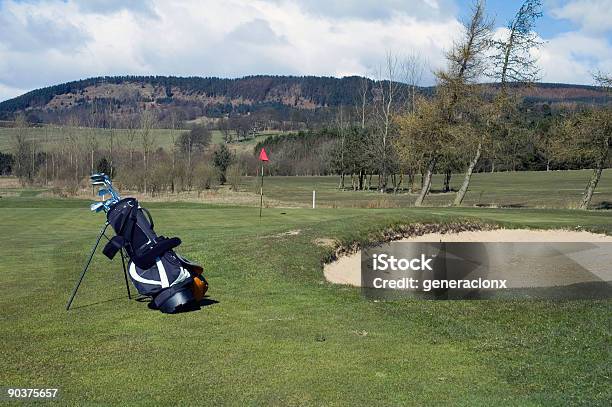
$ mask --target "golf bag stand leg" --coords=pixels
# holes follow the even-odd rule
[[[100,241],[104,235],[106,230],[110,223],[106,222],[101,230],[93,247],[90,254],[88,259],[83,269],[79,279],[73,290],[68,302],[66,306],[66,310],[68,311],[75,297],[79,287],[82,282],[92,260]]]
[[[127,275],[127,271],[125,261],[124,249],[123,248],[120,250],[121,254],[122,265],[125,281],[128,297],[128,299],[132,299]]]

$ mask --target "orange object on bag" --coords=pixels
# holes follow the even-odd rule
[[[206,293],[208,288],[208,284],[205,278],[201,275],[193,276],[193,282],[192,289],[193,295],[196,301],[201,301]]]

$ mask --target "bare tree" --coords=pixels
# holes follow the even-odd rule
[[[594,72],[593,76],[595,83],[599,86],[605,89],[606,91],[611,92],[612,90],[612,74],[608,73],[605,73],[601,71],[599,71],[595,73]]]
[[[88,129],[87,133],[86,142],[90,157],[90,173],[94,174],[94,154],[98,146],[98,138],[97,140],[98,127],[101,122],[101,114],[96,103],[93,103],[87,119],[87,123]]]
[[[492,41],[493,47],[495,51],[491,58],[492,69],[489,75],[500,82],[502,95],[506,91],[508,82],[533,82],[538,79],[540,72],[535,59],[531,51],[543,45],[534,30],[536,21],[542,16],[542,0],[526,0],[512,19],[508,22],[507,29],[503,37]]]
[[[143,190],[144,194],[147,194],[148,170],[149,165],[148,161],[150,154],[154,147],[156,140],[153,131],[156,120],[154,113],[150,110],[146,110],[142,112],[140,119],[140,137],[143,154]]]
[[[134,154],[136,147],[137,137],[140,125],[139,117],[132,116],[127,119],[126,126],[126,134],[125,141],[127,145],[129,156],[130,161],[129,165],[132,169],[134,160]]]
[[[79,121],[76,115],[70,115],[67,120],[67,126],[65,130],[67,134],[66,140],[66,144],[68,148],[69,156],[69,164],[72,168],[74,177],[74,186],[78,185],[79,181],[79,169],[81,150],[81,142],[79,139]]]
[[[471,85],[482,76],[485,70],[485,55],[490,45],[490,39],[494,22],[486,16],[485,0],[479,0],[472,4],[472,11],[469,19],[463,22],[463,29],[462,38],[454,44],[453,48],[447,53],[448,69],[438,72],[439,86],[443,90],[439,92],[446,100],[443,104],[445,105],[446,115],[449,124],[469,120],[471,115],[467,113],[474,110],[474,90]],[[459,205],[466,194],[473,171],[482,154],[483,142],[480,137],[476,137],[477,141],[473,143],[469,140],[461,146],[464,151],[471,152],[472,156],[465,174],[464,180],[455,200],[455,205]]]
[[[453,94],[454,98],[459,97],[458,93],[464,88],[466,84],[472,83],[479,79],[484,74],[486,67],[485,55],[490,46],[491,31],[493,26],[493,22],[486,14],[485,6],[486,4],[485,0],[478,0],[473,3],[470,18],[463,22],[462,32],[460,40],[456,42],[446,56],[448,63],[447,69],[436,73],[439,79],[448,86],[452,86],[456,88]]]
[[[582,114],[574,125],[566,134],[570,138],[568,144],[560,144],[567,149],[567,145],[572,146],[579,151],[581,155],[585,155],[589,158],[594,161],[595,165],[592,175],[585,189],[580,205],[580,209],[587,209],[590,205],[594,192],[601,178],[601,176],[612,147],[612,109],[606,107]],[[611,93],[612,87],[611,75],[599,73],[594,75],[594,79],[597,84]]]
[[[15,169],[14,173],[20,178],[24,178],[27,173],[29,154],[29,147],[26,133],[28,125],[25,115],[21,114],[15,118],[14,126],[15,128],[11,141],[14,158],[14,165]]]
[[[532,49],[541,45],[533,29],[538,18],[542,16],[540,0],[526,0],[522,5],[507,27],[508,31],[504,38],[491,41],[494,51],[492,58],[492,69],[489,75],[499,81],[501,89],[494,107],[488,111],[489,116],[488,123],[489,131],[482,132],[476,146],[476,150],[469,163],[461,186],[455,197],[454,205],[459,206],[463,201],[468,190],[473,171],[480,159],[485,141],[485,137],[490,134],[493,127],[505,126],[502,122],[504,117],[509,117],[516,105],[516,98],[509,98],[507,92],[507,83],[512,82],[531,82],[537,80],[539,73],[535,60],[531,53]]]
[[[438,80],[437,97],[443,119],[448,127],[455,126],[460,129],[459,133],[465,136],[469,127],[468,122],[473,119],[475,109],[474,102],[479,99],[473,85],[483,75],[486,66],[485,61],[486,52],[489,48],[493,22],[486,14],[484,0],[478,0],[473,3],[470,17],[463,22],[463,28],[461,38],[455,42],[452,48],[446,55],[448,64],[447,69],[436,72]],[[467,135],[466,139],[457,147],[473,156],[468,165],[463,184],[458,193],[459,199],[454,200],[456,204],[460,203],[465,195],[473,171],[482,153],[482,138],[475,136]],[[425,185],[421,192],[427,194],[429,186]],[[475,144],[471,141],[476,138]],[[423,199],[419,197],[418,201]]]
[[[360,121],[361,129],[366,129],[366,120],[368,105],[369,100],[371,91],[371,83],[370,79],[362,76],[359,80],[359,94],[358,99],[355,104]]]
[[[406,99],[408,106],[407,110],[411,112],[415,110],[415,106],[418,87],[423,79],[425,64],[419,55],[413,53],[407,56],[402,63],[403,76],[403,80],[408,86],[409,95]]]
[[[110,177],[113,178],[115,174],[115,150],[118,149],[119,140],[116,139],[115,124],[113,117],[113,106],[109,105],[104,112],[106,119],[104,123],[105,127],[107,131],[107,143],[109,154],[109,167]]]
[[[177,148],[176,144],[177,140],[176,135],[176,130],[178,126],[178,119],[176,114],[173,110],[170,117],[170,135],[172,144],[171,145],[171,179],[170,181],[172,194],[176,192],[176,185],[175,181],[176,173],[176,158]]]
[[[400,63],[398,57],[387,51],[385,61],[385,65],[378,68],[376,75],[376,81],[373,91],[374,95],[373,99],[374,103],[374,120],[378,137],[378,142],[375,148],[379,171],[379,188],[380,192],[385,192],[387,186],[389,149],[391,146],[391,128],[396,106],[399,104],[397,100],[401,89],[401,85],[398,81],[400,73]]]
[[[339,151],[340,180],[338,188],[342,191],[345,187],[345,162],[346,136],[346,123],[343,114],[344,110],[342,105],[341,107],[340,105],[338,113],[336,117],[336,123],[340,140]]]

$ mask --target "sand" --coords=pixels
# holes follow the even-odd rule
[[[591,233],[582,231],[548,230],[499,229],[487,231],[475,231],[443,234],[433,233],[397,240],[403,242],[531,242],[612,242],[612,236]],[[361,283],[360,262],[361,251],[345,256],[324,266],[324,274],[327,281],[337,284],[349,285],[358,287]],[[551,280],[550,276],[538,275],[528,270],[517,270],[525,286],[541,286],[550,285]],[[557,284],[564,285],[585,282],[583,277],[575,275],[558,275]],[[597,273],[597,278],[604,281],[612,281],[612,268],[605,265]]]

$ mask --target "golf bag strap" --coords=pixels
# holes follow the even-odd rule
[[[138,204],[136,200],[134,200],[135,205],[131,207],[128,213],[124,216],[122,220],[119,228],[117,231],[118,234],[123,234],[125,227],[127,223],[128,219],[132,219],[134,218],[132,214],[133,214],[134,210],[137,206]],[[127,200],[131,199],[133,198],[127,198],[129,199]]]
[[[125,241],[122,236],[115,236],[110,239],[103,249],[103,254],[107,257],[112,260],[116,254],[120,249],[124,247]]]
[[[154,230],[154,223],[152,217],[150,213],[146,208],[142,207],[138,208],[145,213],[148,219],[151,229]]]

